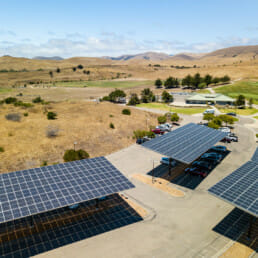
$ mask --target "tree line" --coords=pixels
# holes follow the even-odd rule
[[[207,87],[211,84],[223,83],[227,83],[230,82],[230,76],[226,75],[222,77],[213,77],[212,75],[208,74],[203,77],[198,73],[194,74],[193,76],[189,74],[182,79],[181,80],[177,78],[169,76],[167,79],[163,81],[160,78],[156,79],[155,84],[156,88],[162,88],[163,85],[166,89],[171,88],[179,88],[180,86],[184,87],[188,87],[194,89],[202,89]]]

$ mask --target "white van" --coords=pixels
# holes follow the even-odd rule
[[[215,114],[215,110],[213,109],[208,109],[204,111],[203,114]]]

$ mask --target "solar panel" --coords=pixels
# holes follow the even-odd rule
[[[157,137],[149,141],[142,144],[142,146],[152,150],[160,153],[164,155],[187,164],[191,163],[208,150],[215,144],[226,136],[228,134],[202,125],[198,125],[193,123],[190,123],[171,132],[164,134],[163,136]]]
[[[254,162],[258,163],[258,147],[253,155],[251,160]]]
[[[258,163],[253,162],[249,161],[236,170],[232,173],[210,188],[208,191],[212,194],[221,199],[226,201],[243,210],[257,217],[258,213]]]
[[[55,209],[86,201],[108,195],[128,189],[132,188],[135,186],[124,176],[104,157],[97,157],[99,158],[88,159],[70,162],[65,163],[9,173],[4,174],[0,174],[0,223],[36,214]]]

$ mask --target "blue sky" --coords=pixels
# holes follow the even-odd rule
[[[132,54],[150,51],[164,52],[170,54],[174,54],[182,52],[206,52],[225,47],[241,45],[258,45],[258,0],[252,0],[149,0],[105,0],[88,1],[84,0],[46,0],[42,1],[30,0],[9,0],[1,2],[0,13],[0,55],[7,55],[31,57],[39,55],[49,56],[58,55],[63,57],[80,56],[117,56],[123,54]]]

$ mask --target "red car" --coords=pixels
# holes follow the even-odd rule
[[[152,129],[152,132],[156,134],[159,134],[164,135],[162,134],[166,133],[158,128],[154,128],[156,129]]]

